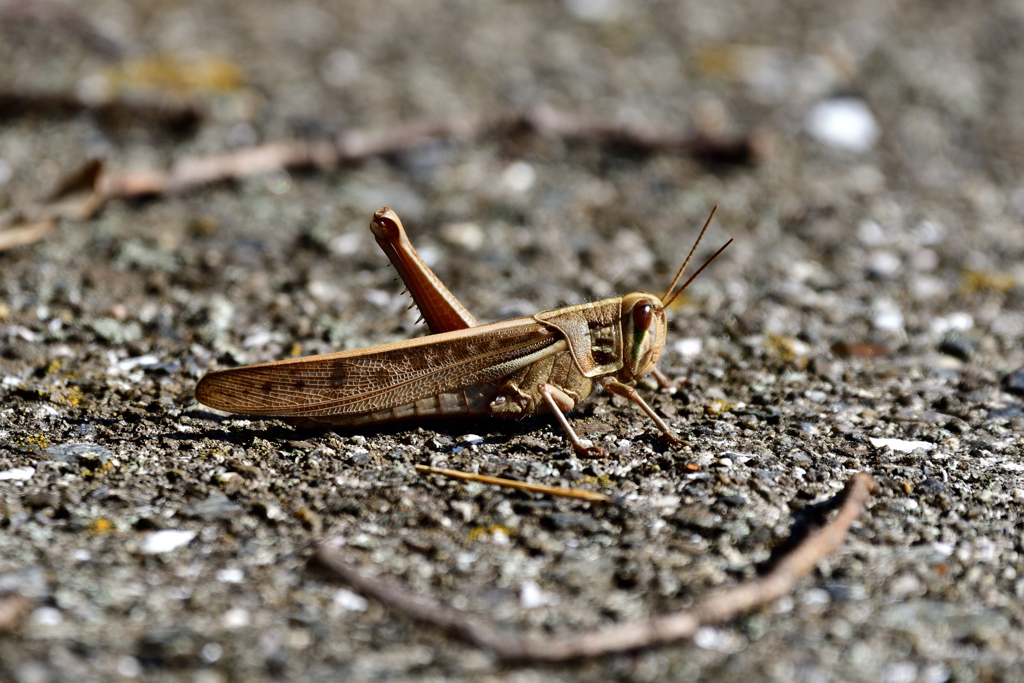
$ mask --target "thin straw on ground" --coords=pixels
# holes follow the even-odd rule
[[[616,500],[604,494],[589,491],[556,487],[476,474],[461,471],[416,464],[415,471],[426,474],[435,474],[466,481],[470,481],[516,489],[528,492],[560,497],[572,498],[592,502],[614,504]]]
[[[818,530],[807,535],[764,576],[711,594],[689,609],[647,619],[628,622],[614,627],[558,636],[519,636],[499,631],[494,624],[474,615],[470,615],[432,599],[418,596],[393,582],[371,576],[342,558],[337,550],[323,543],[319,547],[315,557],[323,567],[358,591],[381,602],[390,609],[422,622],[445,630],[477,646],[488,649],[507,661],[562,661],[635,650],[689,638],[702,626],[722,623],[769,603],[793,591],[798,581],[841,545],[847,532],[878,486],[869,474],[858,473],[851,478],[844,489],[834,500],[839,509],[834,518]]]

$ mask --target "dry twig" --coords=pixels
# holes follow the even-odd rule
[[[792,592],[798,580],[808,573],[824,558],[840,546],[849,528],[878,486],[869,474],[859,473],[853,477],[834,501],[842,505],[833,520],[817,531],[809,534],[764,576],[711,594],[690,609],[607,628],[561,636],[519,636],[502,633],[491,623],[428,598],[419,597],[394,583],[367,575],[355,565],[342,559],[336,550],[323,543],[318,549],[316,558],[322,566],[357,590],[381,602],[386,606],[409,617],[446,630],[509,661],[560,661],[611,654],[672,642],[690,637],[702,626],[725,622]]]
[[[754,137],[737,140],[719,140],[641,127],[632,127],[595,122],[580,116],[558,112],[545,106],[525,112],[493,115],[473,115],[434,122],[405,124],[379,131],[344,131],[331,140],[278,142],[205,157],[188,157],[178,160],[167,170],[114,172],[97,160],[86,165],[88,184],[82,183],[83,170],[77,170],[70,176],[79,191],[76,202],[49,203],[21,209],[22,222],[37,222],[45,219],[67,217],[88,219],[110,199],[162,196],[178,194],[211,184],[284,169],[317,168],[324,170],[375,156],[395,154],[417,147],[434,138],[465,140],[488,134],[507,134],[524,129],[539,135],[612,146],[644,152],[660,151],[677,152],[724,163],[748,163],[759,155]],[[0,115],[4,108],[4,99],[0,94]]]
[[[435,474],[457,479],[511,488],[533,493],[584,500],[591,502],[614,504],[616,500],[604,494],[589,491],[563,488],[517,481],[509,479],[476,474],[461,471],[415,464],[416,471],[427,474]]]
[[[56,223],[51,218],[32,223],[24,224],[5,230],[0,230],[0,252],[20,246],[31,244],[41,239],[55,227]]]

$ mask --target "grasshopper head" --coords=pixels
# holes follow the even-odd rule
[[[664,348],[667,330],[666,309],[676,298],[705,268],[731,244],[731,239],[703,264],[683,285],[676,289],[677,284],[695,252],[717,209],[716,205],[707,220],[696,242],[661,300],[644,292],[634,293],[622,298],[621,311],[624,336],[624,364],[619,376],[620,380],[628,383],[653,370]]]
[[[619,379],[628,383],[649,372],[654,368],[660,357],[665,345],[667,329],[667,321],[664,307],[658,297],[642,292],[638,292],[622,297],[621,309],[624,353],[624,363]]]

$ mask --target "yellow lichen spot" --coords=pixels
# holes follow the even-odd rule
[[[83,392],[77,387],[72,386],[64,389],[64,390],[55,392],[53,399],[55,402],[73,407],[78,407],[84,396]]]
[[[594,476],[592,475],[586,475],[583,477],[583,481],[592,484],[603,486],[610,486],[612,482],[611,478],[607,475]]]
[[[489,541],[494,539],[495,535],[503,536],[507,539],[511,534],[511,529],[502,525],[492,525],[488,526],[477,526],[472,528],[468,535],[469,542],[475,542],[479,541],[484,542]]]
[[[107,461],[93,469],[83,467],[81,471],[81,476],[84,478],[94,478],[101,477],[109,471],[113,469],[113,464],[109,461]]]
[[[299,343],[294,343],[290,349],[289,353],[291,357],[299,357],[302,353],[302,345]]]
[[[767,341],[768,348],[772,351],[784,362],[791,362],[796,359],[797,355],[795,348],[794,339],[774,334],[768,334]]]
[[[35,452],[41,452],[50,446],[50,440],[47,436],[39,434],[32,435],[19,442],[20,445],[28,447],[31,450]]]
[[[113,532],[115,528],[114,524],[109,520],[103,517],[100,517],[95,520],[88,526],[87,531],[90,535],[98,535]]]
[[[4,320],[9,317],[10,313],[10,309],[8,305],[0,300],[0,321]]]
[[[1012,274],[993,271],[965,271],[962,276],[961,287],[961,293],[968,294],[983,291],[991,291],[999,293],[1004,293],[1010,290],[1015,284],[1015,279]]]
[[[705,406],[705,413],[710,416],[716,416],[720,414],[731,410],[732,406],[729,402],[722,400],[714,400]]]
[[[63,366],[63,362],[59,359],[53,359],[48,365],[44,373],[46,376],[50,376],[60,372]]]

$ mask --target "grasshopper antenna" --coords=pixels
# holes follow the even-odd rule
[[[662,307],[658,310],[665,310],[711,262],[712,262],[732,243],[733,239],[731,239],[724,245],[701,266],[683,285],[673,292],[675,287],[693,256],[710,223],[718,209],[717,203],[713,208],[695,243],[662,299]]]

